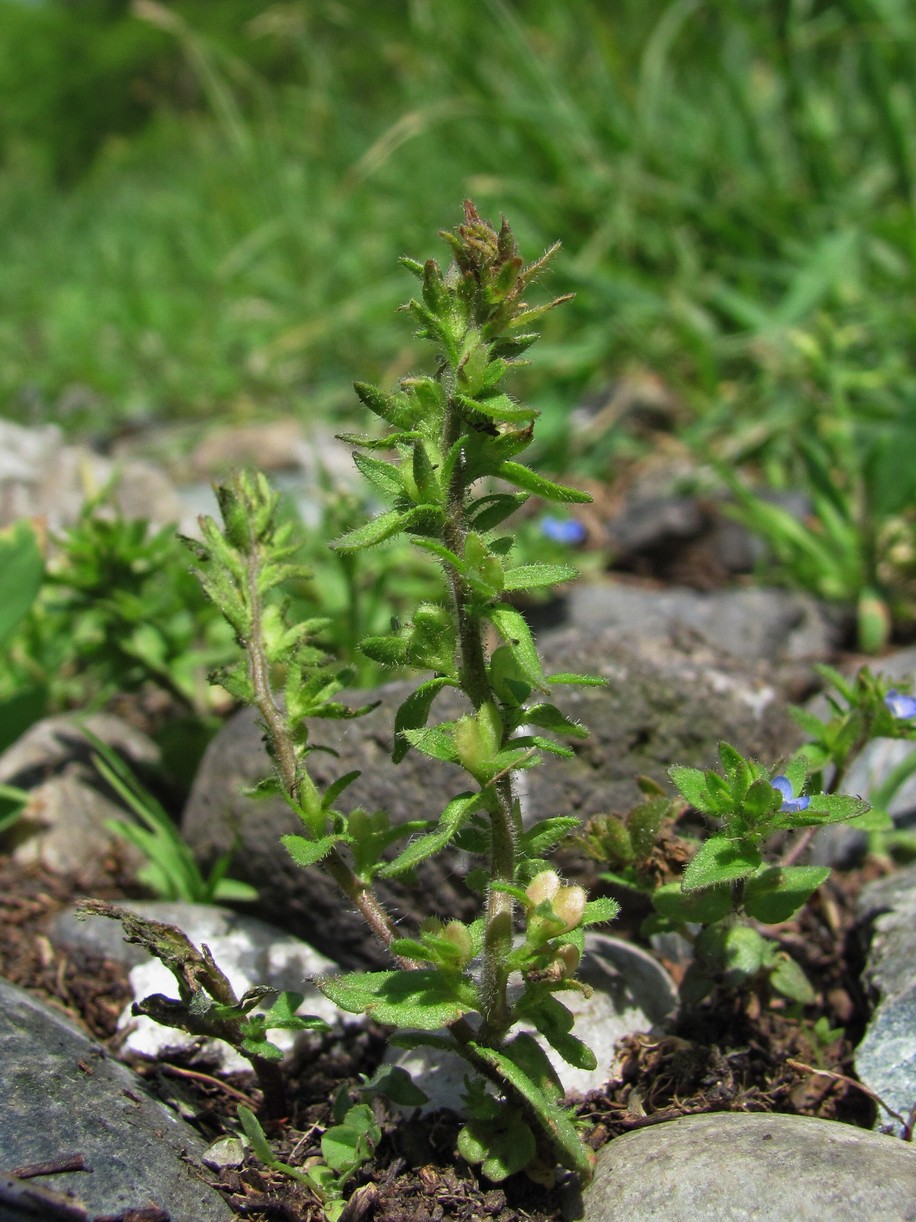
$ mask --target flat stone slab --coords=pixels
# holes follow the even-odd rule
[[[119,1215],[154,1205],[167,1211],[173,1222],[227,1222],[235,1215],[217,1192],[209,1187],[199,1166],[206,1145],[192,1129],[148,1093],[140,1077],[114,1060],[70,1021],[16,986],[0,979],[0,1063],[4,1068],[0,1101],[0,1222],[62,1216],[49,1210],[44,1214],[13,1204],[21,1185],[71,1195],[73,1205],[82,1204],[90,1218]],[[87,1169],[49,1175],[19,1183],[10,1177],[15,1168],[81,1153]]]
[[[916,1149],[902,1141],[835,1122],[788,1115],[719,1113],[685,1117],[640,1129],[613,1140],[599,1152],[596,1178],[566,1210],[567,1222],[748,1222],[912,1222],[916,1217]]]

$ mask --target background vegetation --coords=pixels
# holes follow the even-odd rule
[[[386,384],[418,359],[394,313],[405,292],[397,256],[435,254],[434,226],[458,222],[460,199],[470,194],[486,216],[507,213],[528,257],[562,237],[550,290],[577,292],[576,303],[553,316],[525,391],[545,411],[540,436],[549,468],[607,475],[620,430],[577,450],[569,409],[624,377],[661,380],[681,400],[680,439],[773,487],[815,488],[822,555],[812,558],[804,540],[782,557],[810,587],[834,586],[818,569],[844,550],[842,587],[878,585],[882,530],[910,557],[916,468],[916,382],[913,371],[916,246],[916,13],[906,0],[577,0],[483,0],[459,7],[428,0],[173,0],[0,0],[0,261],[0,394],[8,414],[109,438],[125,428],[171,420],[243,420],[282,412],[313,418],[350,414],[353,376]]]

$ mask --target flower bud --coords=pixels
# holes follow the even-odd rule
[[[502,718],[495,703],[487,700],[475,715],[464,716],[456,723],[453,735],[453,741],[460,762],[474,778],[483,784],[496,770],[492,762],[500,749],[503,732]]]
[[[582,919],[587,898],[585,890],[581,886],[573,885],[560,888],[553,897],[552,906],[555,914],[563,923],[563,932],[568,932],[578,927]]]
[[[570,978],[575,972],[579,964],[581,956],[577,947],[570,944],[565,944],[558,947],[553,962],[561,980]]]
[[[552,900],[560,888],[560,879],[556,872],[548,869],[537,874],[527,887],[526,894],[535,907],[545,901]]]
[[[452,920],[447,924],[442,932],[443,937],[452,943],[459,950],[462,963],[467,963],[473,956],[473,949],[471,935],[466,925],[457,920]]]

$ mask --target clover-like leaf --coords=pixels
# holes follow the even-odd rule
[[[475,1010],[479,1004],[472,983],[465,978],[430,970],[379,971],[320,978],[315,983],[322,992],[344,1010],[355,1013],[365,1013],[378,1022],[398,1027],[409,1027],[432,1031],[448,1025],[463,1015]]]
[[[722,919],[732,911],[733,903],[731,888],[726,885],[710,886],[702,890],[690,892],[683,890],[680,883],[674,882],[658,887],[651,895],[653,905],[662,916],[676,924],[711,924]]]
[[[751,846],[722,837],[712,837],[701,846],[685,870],[682,883],[685,892],[695,891],[744,878],[755,872],[761,863],[761,853]]]
[[[751,878],[745,884],[743,896],[743,906],[749,916],[766,923],[773,924],[788,920],[801,908],[814,892],[830,875],[830,867],[786,867],[772,866]]]

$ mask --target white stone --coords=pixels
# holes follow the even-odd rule
[[[146,903],[126,905],[143,916],[178,926],[199,949],[205,943],[239,997],[256,984],[304,994],[304,1000],[298,1012],[323,1018],[328,1024],[341,1023],[341,1011],[309,982],[311,977],[338,972],[337,965],[309,945],[261,921],[210,905]],[[122,1047],[127,1051],[151,1057],[160,1056],[166,1048],[189,1047],[199,1044],[201,1040],[177,1029],[165,1027],[144,1016],[133,1017],[128,1004],[119,1020],[118,1027],[127,1032]],[[151,959],[132,968],[129,977],[135,1001],[156,993],[177,998],[176,979],[159,960]],[[207,1049],[217,1054],[224,1069],[231,1071],[248,1068],[250,1063],[219,1041],[206,1041]],[[285,1052],[291,1051],[298,1033],[277,1029],[268,1038]]]

